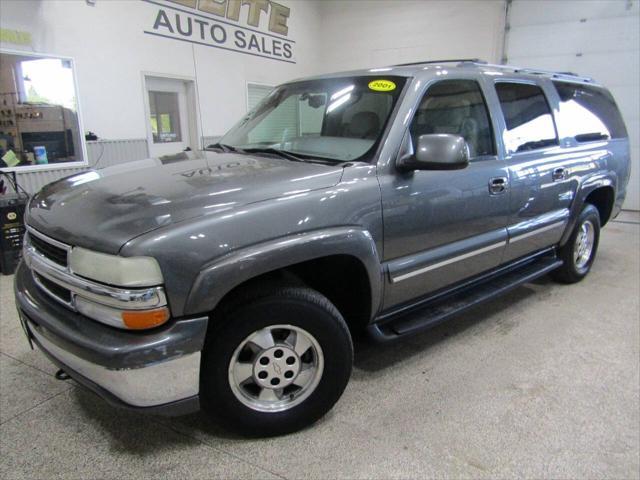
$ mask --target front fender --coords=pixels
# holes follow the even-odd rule
[[[381,264],[373,238],[369,232],[359,227],[344,226],[301,233],[260,243],[231,252],[207,265],[199,272],[187,298],[185,314],[190,315],[212,311],[224,296],[233,289],[246,281],[263,274],[274,271],[306,261],[333,255],[346,255],[355,257],[364,265],[370,282],[371,300],[371,311],[373,315],[379,309],[382,293],[382,275]]]

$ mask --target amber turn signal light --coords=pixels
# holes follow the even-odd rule
[[[138,311],[126,311],[122,312],[122,319],[126,327],[130,329],[146,329],[158,326],[166,322],[170,317],[168,308],[164,307],[159,309]]]

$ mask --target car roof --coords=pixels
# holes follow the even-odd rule
[[[448,73],[453,71],[478,74],[495,75],[507,74],[511,77],[533,78],[538,77],[543,77],[555,80],[560,80],[599,86],[592,78],[581,76],[572,72],[560,72],[507,65],[492,64],[478,59],[446,59],[444,60],[430,60],[418,62],[407,63],[375,68],[352,70],[301,78],[293,81],[326,79],[353,76],[373,76],[389,75],[411,77],[429,77],[441,75],[443,71]]]

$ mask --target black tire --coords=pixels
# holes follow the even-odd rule
[[[600,217],[597,208],[590,204],[586,204],[579,216],[573,231],[565,245],[558,250],[559,258],[563,260],[563,265],[556,270],[551,274],[553,279],[561,283],[570,284],[581,281],[590,271],[595,259],[599,242],[600,230]],[[583,263],[577,263],[575,256],[579,247],[577,240],[583,228],[587,223],[593,227],[593,245],[587,260],[583,259]]]
[[[202,356],[200,380],[202,406],[209,415],[229,429],[247,436],[269,436],[285,434],[299,430],[315,422],[328,412],[342,395],[350,377],[353,360],[353,347],[349,330],[340,313],[328,299],[316,291],[302,287],[282,287],[264,291],[250,290],[241,295],[221,312],[221,318],[211,318],[215,326],[209,329]],[[236,358],[238,348],[256,331],[275,325],[284,324],[302,329],[312,335],[321,348],[324,367],[316,387],[298,404],[283,411],[270,412],[258,411],[241,402],[231,386],[230,367],[232,358]]]

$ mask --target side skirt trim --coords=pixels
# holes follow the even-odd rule
[[[473,277],[462,281],[451,286],[446,287],[441,290],[402,305],[393,307],[380,313],[371,323],[383,323],[399,315],[415,310],[421,309],[424,305],[445,297],[462,290],[473,287],[475,285],[500,276],[545,256],[555,256],[555,249],[552,247],[543,249]]]
[[[462,287],[456,289],[450,293],[443,293],[431,301],[427,301],[422,308],[416,308],[399,315],[371,324],[367,328],[368,333],[377,341],[389,341],[430,328],[474,306],[492,299],[548,273],[562,265],[562,260],[557,259],[553,250],[546,255],[540,255],[534,259],[528,259],[518,262],[518,268],[507,269],[500,275],[493,275],[480,279],[466,288]]]

